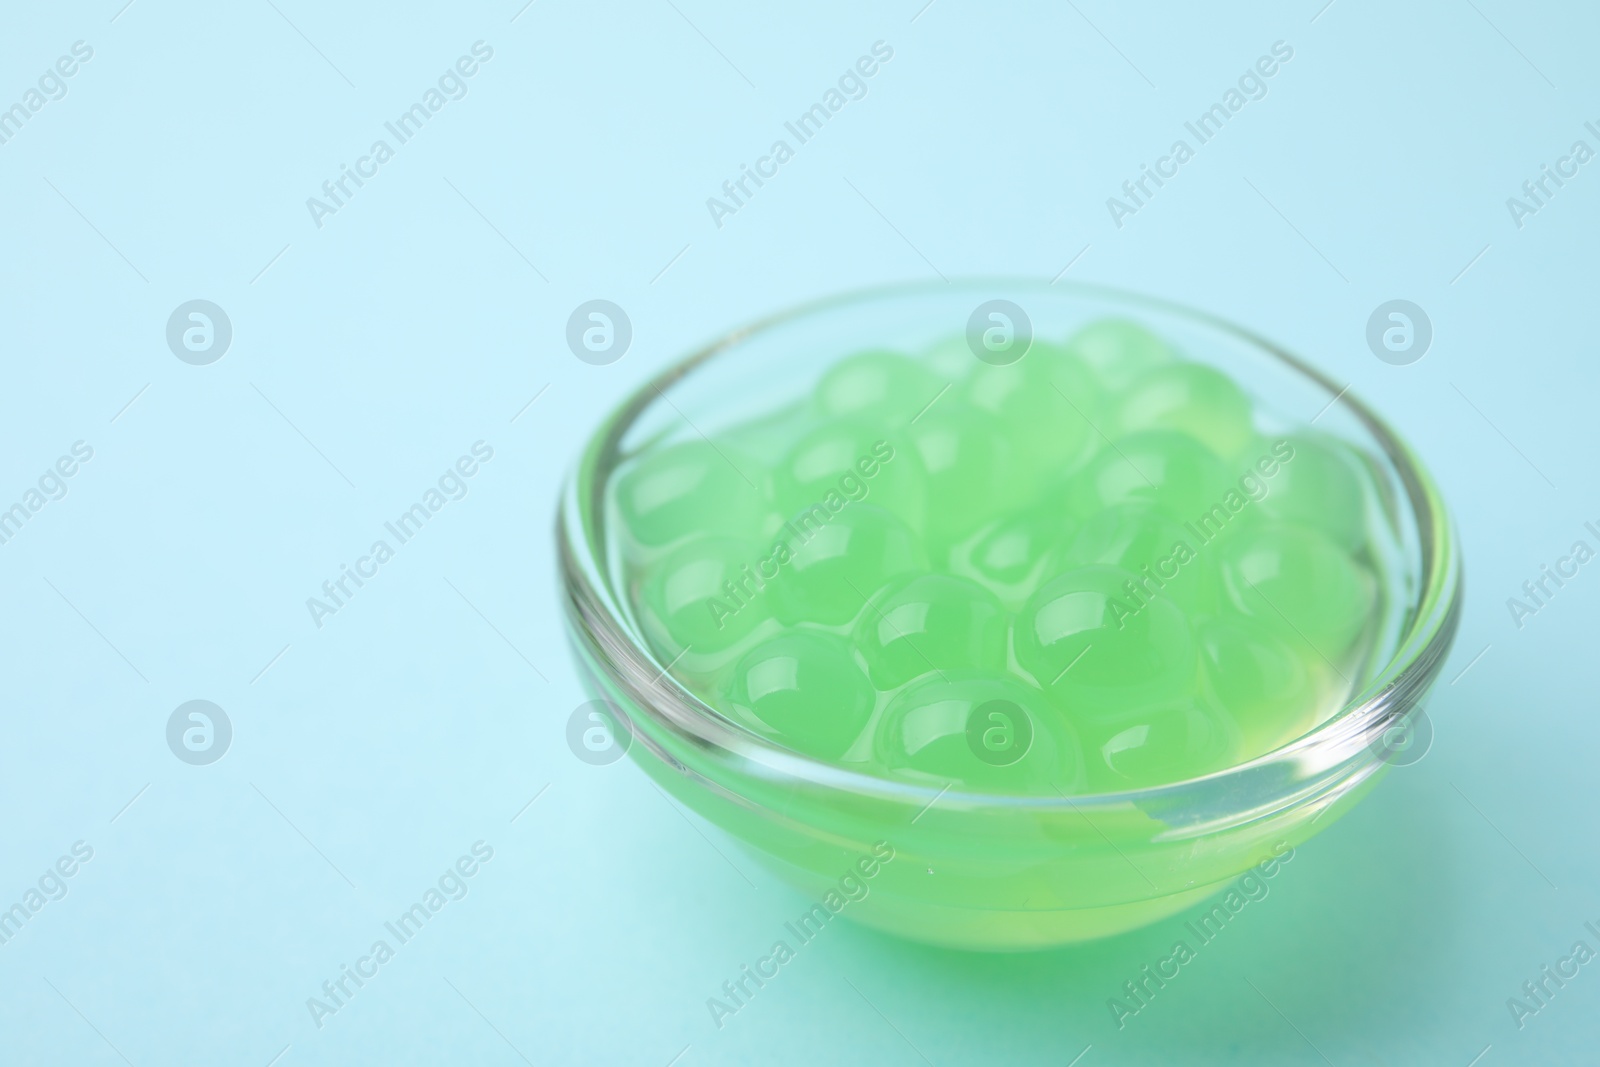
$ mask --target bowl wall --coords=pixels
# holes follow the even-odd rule
[[[989,281],[880,290],[812,305],[741,330],[691,356],[645,386],[598,429],[567,488],[557,527],[571,638],[591,692],[611,703],[635,761],[665,792],[718,826],[826,909],[902,936],[959,948],[1020,951],[1113,934],[1162,918],[1217,892],[1256,864],[1275,862],[1354,803],[1390,763],[1384,737],[1416,711],[1442,665],[1459,616],[1459,560],[1437,491],[1408,449],[1359,401],[1298,359],[1227,323],[1153,301],[1096,288]],[[609,523],[608,487],[619,466],[643,449],[718,432],[800,396],[833,360],[853,350],[880,347],[916,353],[962,335],[976,306],[999,297],[1022,307],[1038,339],[1059,342],[1093,319],[1131,318],[1172,342],[1184,355],[1227,372],[1257,398],[1263,432],[1290,431],[1316,418],[1316,428],[1354,447],[1375,484],[1372,560],[1384,593],[1346,700],[1308,734],[1259,759],[1203,778],[1140,791],[1067,797],[994,796],[890,781],[787,751],[739,727],[679,685],[648,647],[623,586],[623,560]],[[957,347],[947,358],[973,360]]]

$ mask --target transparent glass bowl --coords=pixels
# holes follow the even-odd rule
[[[785,879],[820,903],[875,845],[895,858],[876,867],[865,897],[842,908],[854,920],[912,939],[975,950],[1029,950],[1114,934],[1166,917],[1218,891],[1250,867],[1307,839],[1358,800],[1393,761],[1392,738],[1410,727],[1449,650],[1460,614],[1461,580],[1458,546],[1436,487],[1409,448],[1367,407],[1307,363],[1239,327],[1169,304],[1095,287],[988,280],[879,289],[818,302],[742,328],[680,361],[647,383],[597,428],[565,490],[556,527],[569,633],[590,692],[609,703],[633,760],[666,792],[730,834]],[[799,396],[832,361],[848,352],[877,346],[916,354],[964,333],[975,307],[998,297],[1023,307],[1038,338],[1060,341],[1092,319],[1131,318],[1172,342],[1184,355],[1229,373],[1256,397],[1277,432],[1308,423],[1347,442],[1363,457],[1378,491],[1373,523],[1382,602],[1347,700],[1307,734],[1260,758],[1217,773],[1156,788],[1064,798],[993,795],[893,781],[790,751],[736,724],[678,684],[647,644],[623,584],[621,562],[608,527],[608,485],[619,465],[642,449],[718,431]]]

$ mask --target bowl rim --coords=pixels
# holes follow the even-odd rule
[[[743,770],[778,782],[803,783],[927,807],[942,798],[952,805],[1054,810],[1120,810],[1131,804],[1146,809],[1179,810],[1199,799],[1210,809],[1219,790],[1242,806],[1265,785],[1280,795],[1286,782],[1297,787],[1267,806],[1281,807],[1379,771],[1385,763],[1377,743],[1416,708],[1440,673],[1460,623],[1463,588],[1459,542],[1437,486],[1410,446],[1349,388],[1281,345],[1219,316],[1169,300],[1093,282],[1045,283],[1038,279],[978,276],[869,286],[805,301],[733,329],[662,368],[609,413],[590,437],[563,488],[556,517],[557,561],[572,638],[635,708],[708,756],[743,760]],[[1415,525],[1420,571],[1407,622],[1389,657],[1338,711],[1308,733],[1254,759],[1203,775],[1157,786],[1107,792],[1049,796],[992,793],[893,779],[802,754],[741,726],[684,688],[643,642],[636,641],[617,610],[615,590],[594,579],[605,572],[589,535],[605,531],[605,497],[591,481],[616,469],[622,438],[644,410],[665,397],[665,390],[708,361],[753,336],[793,321],[853,304],[983,287],[1008,295],[1030,289],[1054,297],[1076,295],[1147,308],[1232,336],[1325,390],[1330,406],[1342,400],[1390,463],[1404,489],[1405,514]],[[626,709],[618,708],[621,724],[673,767],[690,770],[632,722]]]

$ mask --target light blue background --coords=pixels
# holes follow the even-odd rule
[[[1589,965],[1519,1032],[1504,1003],[1600,920],[1595,627],[1600,567],[1590,566],[1519,632],[1504,601],[1600,518],[1593,316],[1600,163],[1591,163],[1519,231],[1504,202],[1600,118],[1592,10],[1503,0],[1201,5],[903,3],[770,5],[668,0],[411,5],[109,1],[0,11],[0,106],[8,106],[79,39],[95,56],[0,152],[0,507],[12,503],[79,438],[95,456],[1,551],[0,907],[12,902],[80,838],[95,855],[0,953],[0,1059],[17,1063],[407,1063],[854,1064],[1407,1064],[1591,1064],[1600,1058],[1600,963]],[[1120,1032],[1105,1001],[1176,938],[1182,918],[1098,945],[1028,957],[960,957],[836,925],[719,1032],[704,1000],[768,947],[804,901],[669,803],[627,762],[595,769],[572,757],[562,734],[581,693],[561,630],[550,535],[555,496],[584,436],[617,400],[663,363],[735,325],[807,299],[888,281],[991,274],[1056,277],[1107,282],[1215,311],[1305,353],[1387,414],[1428,460],[1455,510],[1467,555],[1468,610],[1432,710],[1436,746],[1307,847],[1218,941]],[[1104,204],[1279,39],[1295,52],[1270,85],[1119,231]],[[321,630],[304,603],[480,438],[495,458]],[[895,57],[742,211],[714,227],[704,203],[881,38]],[[495,857],[342,1011],[316,1028],[305,1003],[480,838]],[[495,56],[337,215],[313,226],[305,203],[480,38]],[[562,341],[570,310],[596,296],[627,308],[636,339],[616,365],[581,364]],[[1425,307],[1436,337],[1421,363],[1390,367],[1364,345],[1368,313],[1395,296]],[[194,297],[225,307],[236,335],[220,363],[190,367],[165,346],[167,315]],[[167,716],[196,697],[226,708],[236,735],[221,762],[193,768],[166,748]]]

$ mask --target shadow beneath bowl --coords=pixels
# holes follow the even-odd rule
[[[900,983],[919,990],[918,1021],[906,1020],[921,1047],[972,1048],[974,1062],[1035,1062],[1042,1048],[1061,1053],[1063,1064],[1092,1043],[1116,1063],[1361,1063],[1417,1063],[1430,1059],[1460,1035],[1422,1032],[1415,1006],[1422,983],[1446,983],[1452,948],[1466,938],[1458,892],[1460,849],[1448,836],[1443,777],[1403,768],[1345,817],[1305,845],[1227,922],[1201,923],[1219,897],[1142,930],[1082,945],[1027,954],[982,954],[919,946],[855,926],[841,931],[839,965],[850,979],[880,989]],[[1180,940],[1190,948],[1188,958],[1163,964]],[[1143,982],[1137,998],[1125,984]],[[1157,982],[1157,965],[1172,977]],[[937,1063],[963,1062],[946,1054]]]

